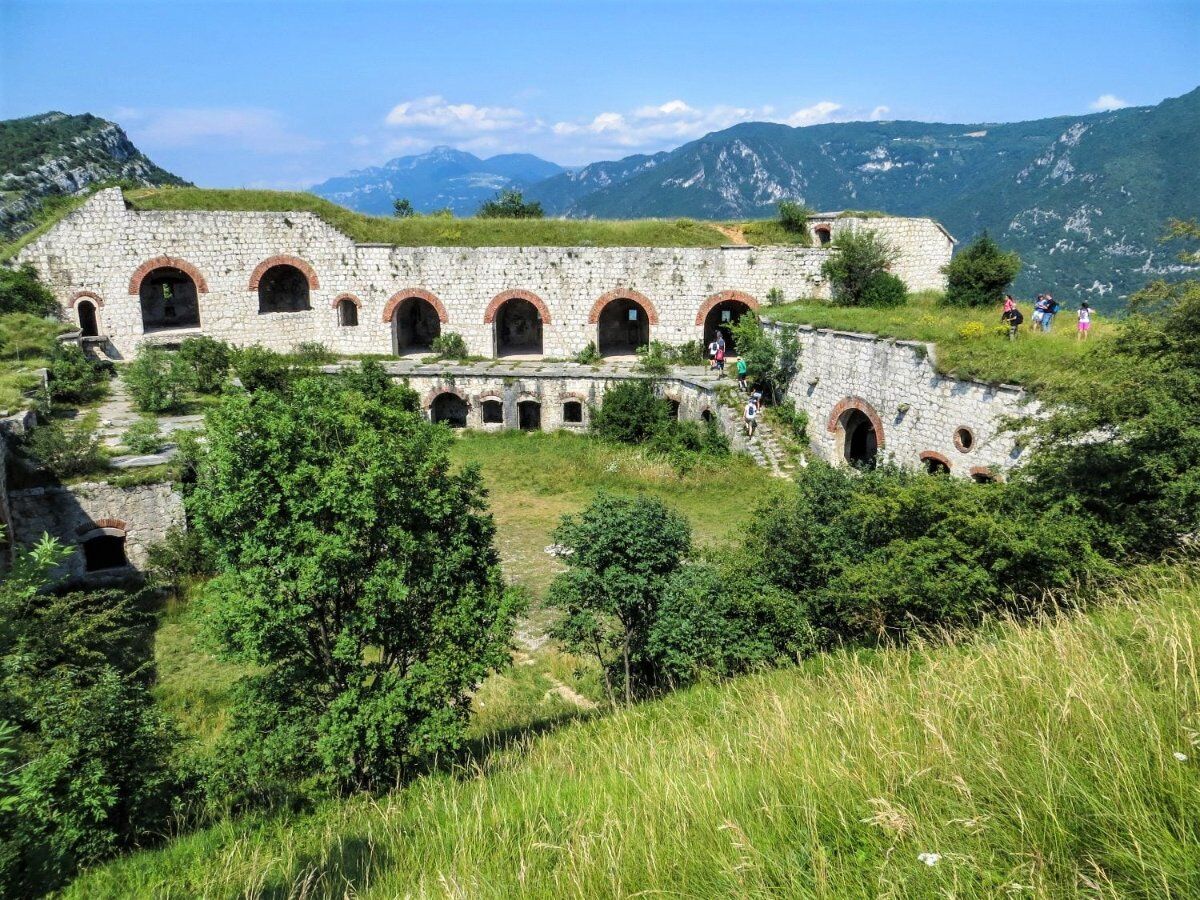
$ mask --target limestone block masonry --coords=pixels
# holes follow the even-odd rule
[[[103,190],[21,251],[17,262],[33,264],[59,299],[66,317],[78,322],[93,311],[115,357],[130,357],[143,340],[175,341],[197,332],[242,345],[256,343],[285,352],[302,342],[319,342],[339,353],[392,353],[395,349],[394,311],[399,301],[413,295],[431,302],[443,332],[461,333],[473,355],[497,356],[496,309],[511,292],[531,300],[541,312],[544,356],[568,358],[598,338],[598,317],[605,303],[624,298],[635,301],[649,323],[649,339],[674,344],[703,338],[705,313],[720,299],[736,299],[755,309],[773,288],[790,298],[828,294],[819,270],[831,249],[780,246],[708,248],[490,247],[482,248],[418,247],[360,244],[309,212],[136,211],[128,208],[119,189]],[[901,253],[895,270],[914,290],[944,285],[940,269],[950,258],[954,241],[929,219],[840,219],[836,228],[871,227],[895,241]],[[189,272],[196,285],[200,326],[145,331],[139,292],[140,280],[159,265]],[[259,312],[257,276],[268,261],[290,262],[306,274],[310,287],[310,308],[286,312]],[[357,325],[341,325],[337,303],[344,298],[357,308]]]

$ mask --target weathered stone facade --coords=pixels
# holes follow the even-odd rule
[[[809,226],[814,245],[820,247],[843,232],[872,231],[899,253],[891,271],[905,282],[910,291],[945,290],[946,279],[941,270],[950,260],[955,240],[942,225],[930,218],[878,216],[860,217],[836,214],[818,214],[810,219]]]
[[[600,319],[607,302],[633,301],[633,315],[648,322],[648,338],[674,344],[703,338],[705,305],[718,295],[732,296],[753,308],[775,287],[789,298],[827,294],[819,269],[831,251],[819,247],[635,248],[544,247],[441,248],[359,244],[311,213],[282,213],[130,210],[118,189],[104,190],[21,251],[18,261],[32,263],[58,296],[67,315],[80,321],[93,310],[115,356],[129,357],[144,339],[174,341],[198,332],[239,344],[257,343],[286,352],[301,342],[319,342],[339,353],[391,353],[397,351],[397,305],[410,296],[427,301],[441,331],[462,334],[473,355],[498,356],[498,310],[510,297],[529,301],[539,312],[542,356],[566,358],[601,338]],[[863,221],[897,241],[902,254],[895,271],[915,290],[944,283],[939,268],[950,259],[952,239],[931,220],[879,218]],[[185,274],[194,284],[200,325],[145,331],[141,292],[147,278],[165,266]],[[292,265],[308,279],[308,308],[284,312],[260,312],[258,280],[272,263]],[[837,219],[837,228],[855,227],[853,219]]]

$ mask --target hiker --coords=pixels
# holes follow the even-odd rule
[[[1004,301],[1003,312],[1006,313],[1015,308],[1015,301],[1012,296],[1006,294]]]
[[[1043,333],[1049,333],[1051,329],[1051,324],[1054,317],[1061,309],[1061,305],[1049,294],[1045,295],[1046,305],[1042,318],[1042,329]]]
[[[1046,295],[1039,293],[1036,297],[1032,314],[1032,323],[1031,327],[1034,332],[1038,331],[1041,325],[1046,309]]]
[[[758,406],[752,398],[746,405],[744,413],[744,420],[748,439],[753,437],[755,432],[758,410]]]
[[[739,389],[743,392],[747,392],[747,381],[748,367],[744,359],[739,357],[736,363],[736,371],[739,385]]]
[[[763,392],[761,388],[756,388],[751,394],[751,399],[755,406],[761,408],[763,399]]]
[[[1089,335],[1091,322],[1091,314],[1090,307],[1087,301],[1082,301],[1078,311],[1077,340],[1087,340]]]
[[[718,343],[715,339],[709,343],[707,348],[710,361],[710,371],[716,369],[716,357],[718,350]]]
[[[1008,325],[1008,337],[1010,341],[1016,341],[1018,329],[1023,322],[1023,315],[1015,305],[1005,310],[1001,317],[1001,321]]]
[[[723,342],[720,342],[714,358],[718,374],[717,378],[722,378],[724,374],[725,358],[725,350]]]

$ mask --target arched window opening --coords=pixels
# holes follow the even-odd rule
[[[490,399],[482,401],[482,421],[484,425],[493,424],[503,424],[504,419],[503,414],[503,405],[501,401],[496,399]]]
[[[708,423],[712,422],[714,420],[714,416],[711,409],[705,408],[701,413],[701,418],[703,422]]]
[[[563,403],[563,422],[569,424],[581,424],[583,421],[583,407],[581,402],[576,400],[570,400]]]
[[[846,461],[853,465],[863,467],[873,467],[876,463],[878,439],[874,425],[869,417],[860,410],[852,409],[845,414],[842,424],[844,435],[843,455]]]
[[[649,317],[646,310],[634,300],[627,298],[617,298],[608,302],[598,316],[598,350],[602,356],[635,354],[638,348],[649,345]]]
[[[945,461],[933,456],[927,456],[921,459],[926,472],[931,475],[949,475],[951,470],[949,465]]]
[[[125,549],[125,535],[99,534],[82,542],[85,561],[85,569],[88,573],[121,568],[128,565]]]
[[[310,290],[308,276],[297,268],[286,264],[281,264],[272,267],[263,274],[258,283],[259,314],[305,311],[310,309]]]
[[[819,225],[814,228],[814,233],[816,237],[818,245],[825,246],[831,243],[832,239],[831,226],[827,225]]]
[[[721,334],[725,339],[727,355],[736,355],[736,345],[732,329],[734,324],[746,313],[751,311],[751,307],[743,301],[731,299],[722,301],[713,307],[705,317],[704,326],[704,347],[717,339],[717,335]]]
[[[140,304],[144,331],[178,328],[194,328],[200,326],[197,287],[190,275],[180,269],[171,267],[161,267],[152,271],[142,279],[139,289]]]
[[[990,471],[981,469],[976,469],[971,471],[971,477],[973,481],[979,484],[993,484],[999,481],[998,477]]]
[[[98,318],[96,304],[89,300],[83,299],[76,302],[76,309],[82,337],[95,337],[99,336]]]
[[[531,400],[526,400],[518,402],[518,425],[521,430],[540,430],[541,426],[541,406],[539,402]]]
[[[505,301],[498,310],[495,316],[496,351],[498,356],[511,355],[541,355],[543,351],[543,323],[538,308],[531,302],[518,296]]]
[[[671,418],[678,420],[680,413],[680,401],[672,398],[666,398]]]
[[[348,298],[344,298],[339,301],[337,307],[338,321],[339,327],[357,327],[359,323],[358,320],[358,306],[354,301]]]
[[[435,339],[441,335],[441,322],[437,311],[431,303],[420,297],[412,296],[404,299],[396,308],[393,315],[393,339],[396,355],[429,352]]]
[[[444,392],[436,397],[431,404],[430,411],[431,420],[435,423],[444,423],[453,428],[466,428],[468,408],[465,400],[452,392]]]

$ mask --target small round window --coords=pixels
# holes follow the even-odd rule
[[[975,442],[975,436],[969,428],[961,427],[955,431],[954,438],[954,444],[959,451],[965,453],[972,450]]]

